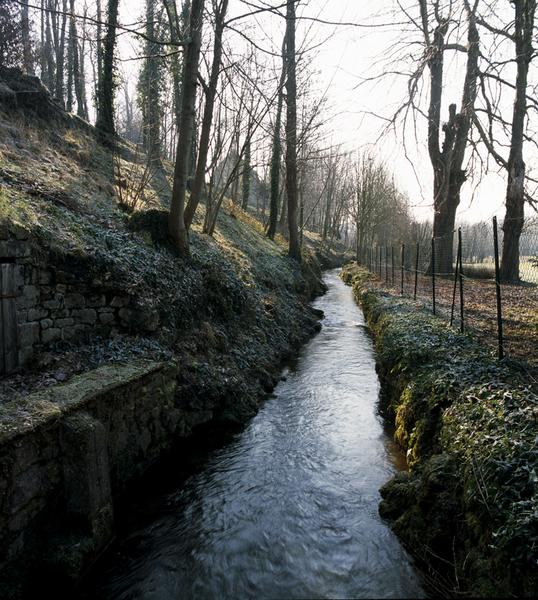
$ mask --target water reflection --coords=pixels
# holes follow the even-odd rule
[[[401,456],[395,453],[376,410],[379,388],[371,345],[361,313],[354,303],[350,292],[332,271],[326,278],[330,291],[315,304],[325,312],[322,331],[307,345],[297,363],[251,423],[225,447],[212,452],[203,468],[183,482],[176,491],[153,501],[145,520],[119,541],[97,572],[94,596],[115,599],[246,598],[422,597],[423,591],[406,554],[378,514],[379,488],[401,464]]]

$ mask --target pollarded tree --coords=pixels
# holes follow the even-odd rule
[[[463,0],[467,29],[466,66],[460,112],[454,103],[449,106],[449,120],[441,127],[441,108],[444,80],[444,57],[447,49],[454,49],[445,39],[447,31],[453,17],[451,12],[442,13],[437,0],[433,2],[433,12],[428,10],[427,0],[420,0],[420,11],[425,47],[425,56],[430,74],[430,96],[428,114],[428,149],[434,175],[433,194],[434,213],[433,234],[437,241],[436,247],[438,254],[436,269],[440,272],[448,273],[452,271],[453,257],[453,234],[457,209],[460,203],[460,190],[467,177],[466,171],[462,168],[470,131],[477,92],[478,62],[480,51],[476,15],[478,0],[474,0],[471,7],[469,0]],[[441,144],[441,133],[445,135]],[[432,31],[431,18],[434,22]]]

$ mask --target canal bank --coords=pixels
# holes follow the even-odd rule
[[[395,532],[432,578],[432,586],[442,595],[467,594],[473,597],[534,596],[537,588],[538,516],[536,432],[538,423],[538,399],[535,382],[529,376],[525,364],[510,360],[498,361],[470,335],[461,335],[416,303],[381,292],[368,284],[372,274],[352,263],[344,268],[342,276],[363,308],[375,339],[377,368],[383,386],[382,409],[395,428],[395,439],[406,452],[411,469],[406,473],[399,473],[383,487],[380,513],[390,521]]]
[[[187,475],[178,463],[176,470],[167,470],[167,482],[156,495],[148,494],[127,517],[118,539],[80,591],[84,598],[168,598],[189,597],[222,598],[359,597],[414,598],[423,596],[421,584],[405,551],[378,514],[379,487],[402,466],[402,459],[387,435],[377,410],[379,386],[371,341],[362,315],[350,292],[332,271],[324,278],[330,290],[313,304],[325,313],[320,333],[309,341],[255,417],[232,440],[199,459]]]

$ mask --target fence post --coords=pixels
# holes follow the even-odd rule
[[[433,236],[431,241],[432,253],[431,267],[432,283],[432,300],[433,314],[436,315],[436,303],[435,270],[435,239]]]
[[[380,279],[382,278],[382,246],[378,246],[379,254],[378,271]]]
[[[419,244],[417,241],[416,247],[416,251],[415,270],[414,293],[414,300],[416,301],[417,297],[418,279],[419,256]]]
[[[462,252],[463,247],[462,244],[462,232],[461,227],[458,230],[458,243],[460,251],[459,270],[460,306],[460,324],[461,331],[463,334],[465,329],[464,324],[464,302],[463,279]]]
[[[389,281],[389,253],[388,251],[389,249],[387,245],[385,248],[385,278],[387,285]]]
[[[404,293],[404,274],[405,254],[405,244],[402,244],[401,249],[401,294],[403,297]]]
[[[499,256],[498,233],[497,217],[493,217],[494,250],[495,256],[495,274],[496,294],[497,312],[498,334],[498,353],[499,359],[504,359],[504,354],[503,325],[502,318],[502,303],[501,294],[500,275]]]
[[[455,308],[456,294],[458,279],[460,261],[461,243],[458,237],[458,244],[456,265],[454,279],[454,283],[453,290],[451,311],[450,324],[451,328],[453,325]]]
[[[394,251],[394,247],[392,244],[391,248],[391,252],[392,272],[392,285],[394,288],[395,282],[395,262]]]

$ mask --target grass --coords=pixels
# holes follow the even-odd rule
[[[158,312],[160,326],[151,340],[138,331],[121,331],[114,340],[93,340],[84,351],[59,344],[52,348],[51,369],[60,370],[66,376],[116,360],[124,361],[141,353],[157,360],[173,355],[182,357],[183,365],[203,361],[212,386],[217,386],[227,368],[235,374],[228,379],[248,387],[252,373],[271,372],[278,367],[281,357],[312,331],[316,321],[306,305],[310,294],[319,289],[319,271],[311,250],[306,250],[303,268],[287,256],[286,242],[281,236],[274,242],[265,238],[262,223],[227,200],[223,205],[213,238],[201,233],[205,205],[200,205],[190,233],[191,258],[187,259],[178,256],[166,239],[166,221],[170,195],[172,165],[166,162],[158,175],[149,179],[141,209],[132,215],[121,209],[113,155],[97,144],[90,130],[58,126],[53,129],[43,122],[18,121],[0,113],[0,228],[17,226],[26,230],[39,256],[47,256],[53,265],[76,273],[81,284],[100,288],[100,293],[129,294],[136,310]],[[25,378],[4,380],[0,386],[0,395],[31,391],[28,387],[45,385],[54,380],[54,371],[51,376],[25,374]],[[137,172],[140,155],[133,146],[122,142],[120,151],[123,168]]]
[[[537,586],[538,540],[538,460],[536,432],[538,421],[538,387],[524,363],[511,360],[500,361],[472,335],[460,333],[410,299],[392,296],[378,287],[374,276],[354,264],[344,269],[343,279],[353,286],[355,294],[362,304],[375,338],[378,366],[385,388],[384,406],[386,414],[394,420],[397,440],[407,452],[411,473],[399,475],[382,489],[381,513],[392,520],[395,530],[424,567],[437,574],[436,584],[444,593],[477,596],[532,595]]]

